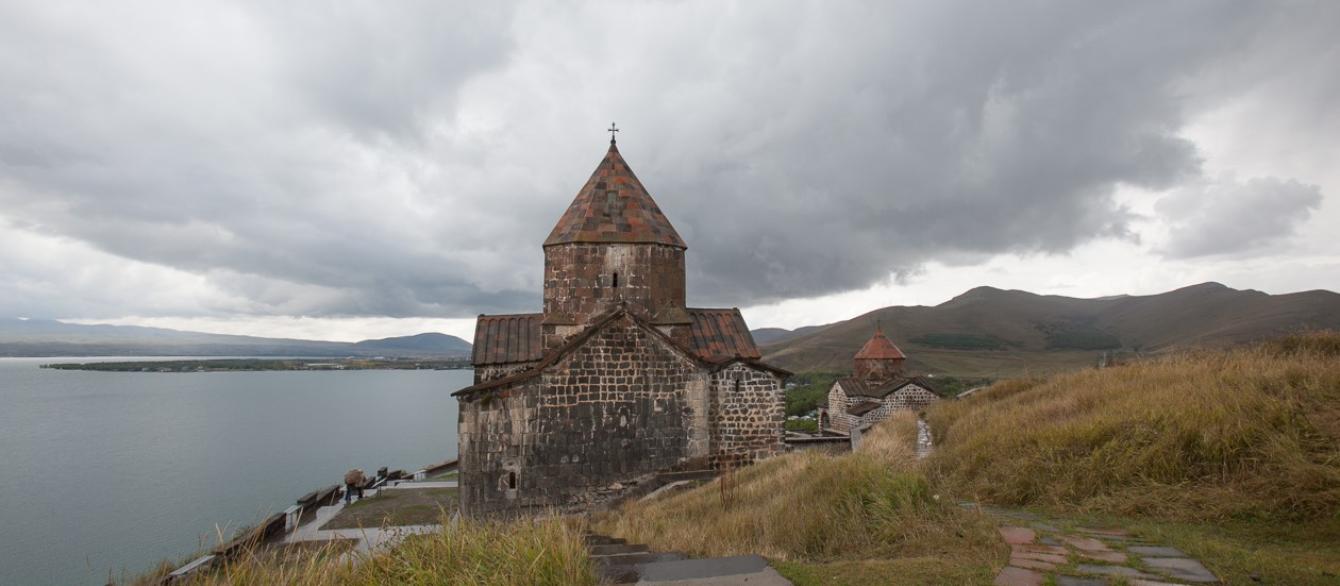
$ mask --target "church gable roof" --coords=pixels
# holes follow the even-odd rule
[[[726,347],[723,342],[708,343],[705,347],[685,346],[625,309],[620,307],[595,320],[585,329],[554,349],[535,357],[534,350],[542,346],[539,326],[543,314],[526,314],[499,316],[480,316],[476,331],[476,344],[486,345],[485,351],[476,350],[475,357],[493,362],[474,362],[474,366],[524,362],[537,362],[532,366],[512,375],[476,384],[457,391],[452,395],[457,396],[505,386],[538,376],[545,368],[558,363],[562,358],[583,345],[600,330],[618,318],[625,317],[689,359],[697,362],[707,368],[716,368],[738,363],[788,377],[790,372],[763,363],[757,359],[758,352],[737,310],[703,309],[690,309],[690,313],[698,312],[705,315],[701,323],[710,324],[724,312],[735,314],[738,324],[735,334],[726,336],[736,342],[746,341],[755,355],[732,354],[726,358],[715,359],[704,353],[709,349]],[[524,343],[509,340],[512,335],[535,337]],[[694,338],[712,340],[711,336],[694,334]],[[739,338],[739,328],[743,328],[744,339]],[[745,351],[744,346],[728,346]],[[695,327],[700,320],[694,319]]]
[[[485,390],[506,386],[539,376],[545,368],[555,365],[572,352],[584,345],[601,330],[618,319],[623,318],[630,320],[637,327],[641,327],[670,347],[683,354],[685,358],[707,365],[689,350],[682,347],[669,337],[653,326],[638,318],[623,307],[619,307],[595,320],[586,328],[566,341],[561,345],[543,354],[535,365],[508,376],[476,384],[454,392],[452,396],[459,396]]]
[[[737,309],[708,309],[688,308],[691,321],[689,344],[695,354],[710,362],[718,362],[734,358],[757,360],[761,355],[743,318]]]
[[[477,321],[471,362],[476,366],[523,363],[541,360],[544,354],[541,330],[543,314],[481,315]],[[690,308],[688,312],[691,320],[687,351],[705,362],[718,363],[737,358],[755,362],[762,357],[740,313],[735,309],[700,309]]]
[[[508,315],[478,316],[472,351],[472,365],[479,366],[538,361],[543,357],[543,345],[541,333],[542,313]]]
[[[543,246],[571,243],[652,243],[687,248],[684,242],[620,154],[616,146],[612,143],[604,158],[554,227]]]
[[[882,399],[897,391],[910,385],[915,385],[934,393],[934,389],[928,381],[921,377],[912,377],[908,378],[900,377],[885,383],[869,383],[857,377],[844,377],[837,380],[836,384],[840,386],[843,392],[849,396],[868,397]]]

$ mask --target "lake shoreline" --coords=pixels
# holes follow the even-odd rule
[[[305,359],[297,358],[275,359],[247,358],[218,358],[194,360],[156,360],[47,363],[39,365],[44,369],[114,372],[174,373],[260,371],[309,371],[370,370],[463,370],[471,368],[468,358],[375,358],[371,359],[355,358],[337,359],[321,358]]]

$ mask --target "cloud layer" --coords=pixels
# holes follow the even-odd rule
[[[862,288],[932,262],[975,262],[1002,253],[1063,252],[1096,239],[1135,239],[1136,215],[1113,196],[1122,187],[1170,193],[1158,211],[1177,230],[1164,249],[1173,257],[1246,252],[1286,239],[1319,206],[1323,194],[1305,178],[1265,177],[1232,184],[1203,177],[1200,150],[1182,132],[1196,116],[1229,101],[1292,60],[1336,55],[1337,42],[1319,26],[1290,36],[1297,22],[1337,19],[1337,10],[1249,2],[1013,3],[818,3],[578,5],[467,3],[303,5],[299,3],[141,3],[100,7],[35,1],[0,6],[0,241],[0,260],[24,277],[0,288],[0,313],[53,316],[182,315],[461,316],[538,308],[541,240],[603,154],[603,125],[619,120],[622,151],[690,245],[690,297],[700,303],[744,305]],[[34,252],[61,263],[31,262]]]

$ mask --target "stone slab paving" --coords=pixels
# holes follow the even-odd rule
[[[1064,523],[1041,519],[1037,514],[979,507],[984,511],[1000,519],[1002,524],[998,529],[1002,539],[1012,548],[1009,563],[997,576],[994,583],[999,586],[1035,586],[1046,584],[1061,586],[1097,586],[1117,583],[1138,586],[1159,586],[1216,583],[1220,580],[1205,566],[1178,549],[1149,543],[1123,529],[1079,527],[1067,530],[1058,528]]]
[[[324,530],[320,528],[338,515],[346,505],[342,501],[332,505],[318,508],[312,519],[284,537],[282,542],[289,543],[316,541],[329,541],[349,539],[358,540],[353,551],[361,553],[369,553],[377,549],[391,545],[409,535],[433,533],[441,530],[442,526],[437,524],[337,529]],[[364,498],[370,498],[376,494],[377,490],[366,490]],[[420,485],[413,487],[421,489],[433,487]]]
[[[746,555],[711,559],[687,559],[683,560],[651,563],[642,567],[639,585],[667,585],[686,586],[703,584],[777,586],[792,584],[770,567],[765,559],[756,555]]]
[[[1159,558],[1148,557],[1143,559],[1144,564],[1150,568],[1163,573],[1175,579],[1196,583],[1212,583],[1218,581],[1217,577],[1199,562],[1193,559],[1182,557]]]

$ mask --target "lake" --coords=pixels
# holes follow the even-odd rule
[[[355,466],[371,472],[382,466],[410,471],[457,455],[457,403],[450,393],[473,382],[471,370],[395,370],[168,373],[124,373],[39,369],[41,363],[124,360],[144,358],[0,358],[0,573],[0,584],[98,584],[151,568],[162,558],[178,560],[204,546],[217,544],[216,525],[228,533],[271,512],[281,511],[306,492],[340,482],[345,471]]]

